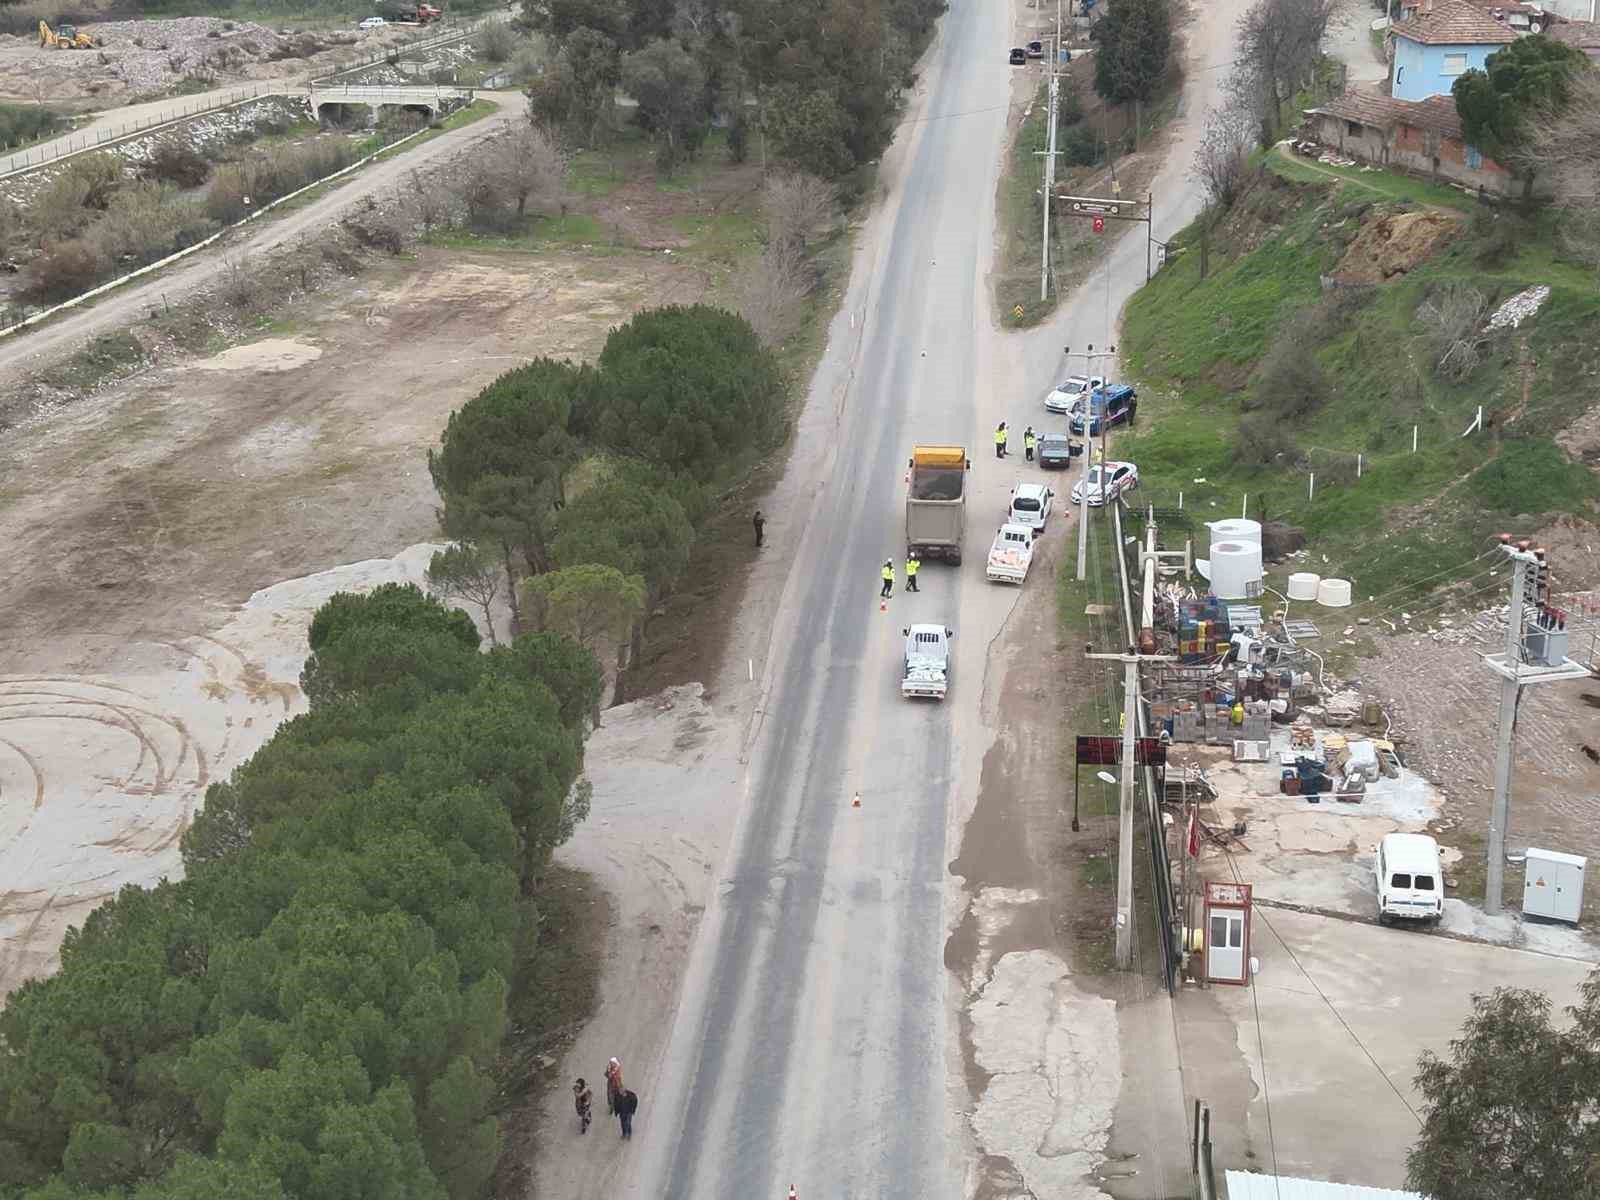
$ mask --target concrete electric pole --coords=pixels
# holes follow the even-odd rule
[[[1076,580],[1083,581],[1086,576],[1089,478],[1092,442],[1089,432],[1093,403],[1093,390],[1091,386],[1082,399],[1084,418],[1083,472],[1081,483],[1083,498],[1078,516],[1079,523],[1076,568]],[[1085,369],[1092,378],[1093,372],[1091,364],[1095,359],[1115,356],[1116,348],[1113,344],[1102,352],[1096,353],[1093,343],[1089,343],[1086,352],[1073,352],[1070,346],[1064,347],[1064,355],[1069,361],[1073,357],[1084,357]]]
[[[1041,259],[1041,279],[1040,302],[1048,298],[1050,270],[1050,222],[1053,198],[1059,105],[1059,64],[1061,40],[1061,21],[1058,3],[1057,24],[1055,39],[1051,51],[1048,85],[1047,144],[1042,191],[1043,225]]]
[[[1116,661],[1123,663],[1125,692],[1122,726],[1122,744],[1119,777],[1119,822],[1115,959],[1119,969],[1129,969],[1132,965],[1133,906],[1132,887],[1132,870],[1134,806],[1135,737],[1139,691],[1138,667],[1141,661],[1174,661],[1173,656],[1141,655],[1131,645],[1124,654],[1097,654],[1086,651],[1086,658],[1093,660]],[[1152,830],[1152,836],[1164,836],[1164,830]]]
[[[1545,550],[1529,550],[1526,540],[1512,545],[1508,535],[1501,535],[1501,547],[1513,564],[1505,653],[1483,656],[1485,665],[1502,677],[1494,793],[1488,837],[1484,907],[1487,915],[1497,915],[1502,911],[1504,874],[1515,722],[1522,687],[1590,676],[1587,668],[1566,657],[1565,614],[1548,605]],[[1532,629],[1525,632],[1526,606],[1531,599],[1535,607]]]

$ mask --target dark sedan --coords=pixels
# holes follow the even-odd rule
[[[1045,433],[1039,437],[1037,455],[1040,466],[1045,469],[1064,468],[1070,465],[1071,459],[1083,453],[1083,447],[1080,442],[1074,441],[1064,434]]]

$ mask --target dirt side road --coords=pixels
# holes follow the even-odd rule
[[[470,125],[443,134],[403,152],[369,165],[341,186],[309,204],[234,232],[219,244],[220,252],[207,252],[101,298],[86,308],[69,312],[37,328],[0,340],[0,377],[16,377],[70,351],[89,340],[140,320],[153,308],[179,300],[217,281],[227,267],[224,259],[267,252],[332,225],[364,199],[395,190],[410,171],[446,160],[498,134],[523,115],[525,102],[520,92],[480,94],[499,106],[499,111]]]

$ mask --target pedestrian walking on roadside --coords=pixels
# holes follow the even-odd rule
[[[1035,432],[1030,424],[1024,431],[1024,438],[1025,460],[1029,462],[1033,462],[1035,457],[1036,439]]]
[[[882,586],[880,593],[881,598],[891,597],[896,577],[895,570],[892,559],[885,561],[881,571]]]
[[[998,425],[994,436],[997,459],[1003,459],[1007,453],[1007,442],[1008,436],[1006,423],[1002,421]]]
[[[576,1112],[580,1123],[580,1134],[586,1134],[592,1119],[592,1091],[583,1078],[579,1076],[573,1086]]]
[[[758,549],[763,545],[765,518],[759,509],[755,511],[752,519],[755,536],[755,544]]]
[[[616,1111],[617,1100],[623,1090],[622,1069],[619,1060],[613,1056],[609,1061],[605,1072],[608,1106],[608,1114],[614,1115]]]
[[[625,1089],[620,1092],[618,1097],[616,1107],[621,1127],[621,1135],[623,1139],[631,1139],[633,1118],[638,1106],[638,1098],[634,1092]]]
[[[906,588],[908,592],[919,592],[917,580],[918,572],[920,568],[920,560],[914,556],[909,556],[905,562]]]

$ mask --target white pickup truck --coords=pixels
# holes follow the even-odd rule
[[[1026,525],[1008,522],[1000,527],[989,554],[986,574],[989,581],[1022,585],[1030,567],[1036,533]]]
[[[931,624],[917,624],[902,629],[905,636],[904,670],[901,689],[903,697],[943,700],[948,692],[950,664],[949,640],[953,637],[953,631],[943,626]]]

